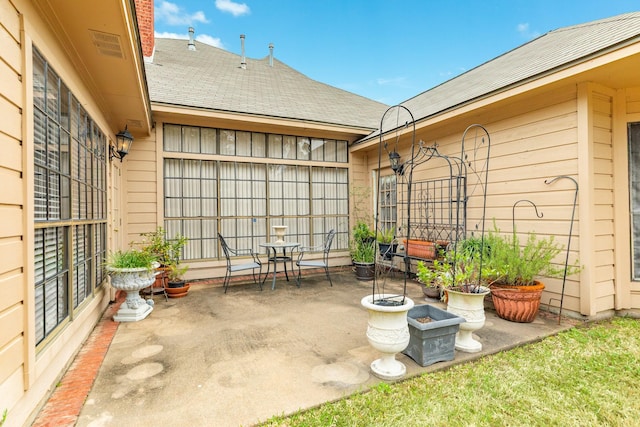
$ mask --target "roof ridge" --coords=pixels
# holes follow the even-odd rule
[[[600,25],[604,23],[617,21],[621,21],[631,19],[636,19],[640,18],[640,12],[630,12],[594,21],[587,22],[558,28],[558,29],[548,31],[546,34],[567,31],[579,28],[582,28]]]

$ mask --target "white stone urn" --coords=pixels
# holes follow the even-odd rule
[[[274,233],[277,239],[275,243],[279,243],[280,244],[285,243],[284,241],[284,237],[288,226],[284,225],[276,225],[272,226]]]
[[[153,309],[153,300],[149,303],[139,296],[139,291],[153,285],[157,273],[156,268],[160,266],[156,263],[153,268],[116,268],[108,266],[105,267],[111,279],[111,286],[116,289],[125,291],[127,294],[126,299],[121,305],[118,311],[113,317],[113,321],[124,322],[130,322],[142,320],[148,316]]]
[[[449,289],[445,289],[447,296],[447,311],[464,318],[465,322],[461,324],[455,340],[455,349],[461,351],[469,353],[481,352],[482,348],[482,344],[473,338],[472,334],[484,326],[485,322],[484,303],[485,296],[490,293],[490,289],[481,285],[479,292],[462,292]]]
[[[374,375],[385,380],[394,380],[401,379],[406,373],[406,366],[395,358],[396,353],[401,352],[408,346],[410,339],[407,316],[407,312],[414,307],[414,302],[409,298],[404,297],[404,305],[384,305],[374,304],[374,300],[378,301],[393,296],[386,294],[373,294],[363,297],[360,304],[368,310],[368,319],[367,338],[371,346],[384,355],[371,363],[371,369]]]

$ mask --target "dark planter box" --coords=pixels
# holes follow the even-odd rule
[[[459,325],[465,321],[463,318],[431,305],[427,304],[423,305],[418,305],[408,311],[408,320],[410,336],[410,341],[408,347],[402,352],[412,358],[415,362],[424,367],[437,362],[453,360],[455,347],[455,336],[459,329]],[[428,323],[421,323],[414,319],[422,317],[429,317],[433,320]]]

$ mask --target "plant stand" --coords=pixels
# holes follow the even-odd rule
[[[372,373],[383,380],[395,380],[403,378],[406,373],[406,366],[395,359],[395,354],[405,349],[409,343],[410,338],[407,323],[407,312],[415,305],[411,299],[405,297],[405,303],[400,306],[385,306],[373,304],[374,294],[363,297],[361,303],[368,311],[368,319],[367,338],[371,346],[384,354],[381,358],[374,361],[370,365]],[[390,296],[385,294],[375,295],[376,300]]]
[[[484,304],[484,297],[490,293],[489,288],[483,287],[483,292],[475,293],[461,292],[449,289],[445,290],[447,297],[447,311],[465,318],[465,322],[460,325],[460,329],[456,336],[455,349],[461,351],[469,353],[481,352],[482,348],[482,344],[473,338],[472,333],[484,326],[485,321]]]
[[[119,269],[106,267],[107,271],[111,278],[111,286],[116,289],[125,291],[127,295],[125,300],[121,305],[117,313],[113,316],[113,320],[119,322],[132,322],[141,320],[147,317],[153,309],[153,300],[149,303],[140,297],[140,291],[145,288],[151,286],[155,280],[155,271],[144,268],[137,268]]]
[[[407,348],[403,352],[421,366],[425,367],[437,362],[453,360],[455,356],[455,345],[456,335],[462,323],[465,322],[464,318],[446,311],[434,306],[428,305],[418,305],[408,311],[408,324],[410,336],[410,341]],[[415,319],[427,317],[432,320],[427,323],[423,323]]]

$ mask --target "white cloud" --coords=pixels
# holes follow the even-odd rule
[[[406,78],[404,77],[395,77],[393,78],[377,78],[376,81],[377,84],[383,86],[404,86],[406,82]]]
[[[158,32],[156,31],[154,35],[156,39],[157,38],[179,39],[183,39],[188,40],[189,38],[188,34],[182,34],[167,32]]]
[[[517,32],[522,36],[527,39],[532,39],[536,38],[540,36],[540,34],[538,31],[534,31],[530,30],[529,25],[529,23],[521,23],[517,25]]]
[[[201,35],[196,35],[195,40],[202,43],[208,44],[208,45],[220,48],[224,48],[222,41],[218,38],[211,36],[207,34],[199,34]],[[184,40],[188,40],[189,38],[188,34],[183,34],[168,32],[155,32],[155,38],[180,39]]]
[[[209,45],[212,46],[220,48],[224,48],[223,44],[220,38],[218,38],[205,34],[201,34],[203,35],[197,35],[195,40]]]
[[[215,3],[216,8],[223,12],[227,12],[232,14],[234,16],[239,16],[244,15],[250,13],[250,8],[244,3],[237,3],[231,0],[216,0]]]
[[[205,23],[209,22],[204,13],[205,12],[200,11],[190,14],[174,3],[166,1],[161,1],[155,9],[155,20],[166,23],[168,25],[174,26],[183,25],[192,25],[196,22]]]

